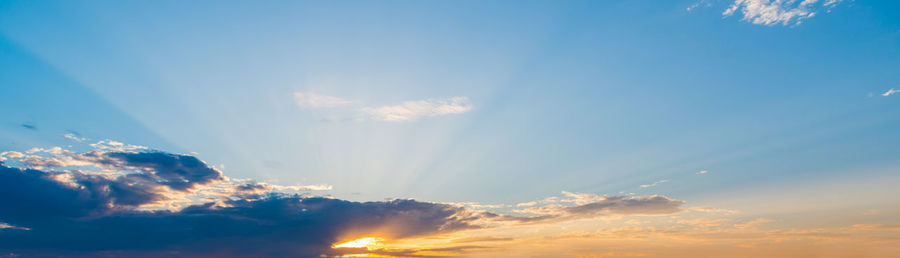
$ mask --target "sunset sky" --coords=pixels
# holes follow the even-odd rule
[[[433,257],[896,257],[900,248],[900,1],[864,0],[499,1],[12,1],[0,3],[0,257],[108,256],[113,257]]]

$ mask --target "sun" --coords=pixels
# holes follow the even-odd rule
[[[371,250],[380,249],[384,240],[385,239],[374,237],[365,237],[345,242],[332,246],[332,248],[365,248],[371,251]]]

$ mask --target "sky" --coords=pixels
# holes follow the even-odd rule
[[[0,197],[0,254],[16,257],[49,256],[315,257],[324,256],[405,257],[455,256],[472,257],[722,257],[889,257],[900,249],[900,121],[900,2],[869,0],[498,1],[11,1],[0,1]]]

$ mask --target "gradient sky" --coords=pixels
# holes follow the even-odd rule
[[[674,1],[124,1],[1,1],[0,11],[0,152],[8,151],[6,165],[50,173],[47,167],[13,159],[10,153],[57,146],[84,154],[110,140],[198,159],[225,176],[272,185],[297,186],[305,195],[352,203],[404,199],[513,216],[552,214],[558,219],[524,225],[495,225],[481,228],[376,236],[395,248],[447,247],[454,243],[482,242],[475,248],[432,251],[416,255],[511,255],[509,247],[540,239],[575,238],[558,243],[548,240],[540,252],[511,248],[532,255],[627,256],[631,255],[694,256],[762,245],[767,247],[745,255],[809,255],[888,256],[900,242],[900,114],[900,5],[897,1],[837,0],[682,0]],[[676,210],[608,211],[606,216],[520,210],[526,207],[574,207],[615,197],[641,201],[657,195],[678,205]],[[839,239],[778,235],[802,231],[845,236]],[[733,243],[703,243],[724,233],[746,236]],[[630,228],[646,246],[609,232]],[[14,225],[0,214],[0,234],[30,225]],[[670,245],[689,236],[693,244],[677,250]],[[35,251],[2,244],[0,248],[26,253]],[[783,238],[811,243],[785,246]],[[130,161],[114,155],[109,157],[128,165]],[[839,252],[814,251],[841,247]],[[70,155],[45,150],[46,155]]]

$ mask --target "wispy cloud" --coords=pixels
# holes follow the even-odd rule
[[[469,102],[467,97],[436,98],[432,99],[409,101],[404,101],[398,104],[374,106],[366,105],[360,102],[345,99],[337,97],[305,92],[294,92],[294,99],[296,104],[302,108],[309,109],[324,109],[340,111],[345,111],[343,114],[352,118],[332,116],[327,120],[369,120],[394,122],[407,121],[415,121],[423,118],[465,113],[470,111],[474,108]]]
[[[659,184],[665,183],[669,181],[670,180],[664,179],[666,180],[662,180],[652,183],[653,184],[648,184],[642,185],[639,187],[644,188],[653,187]]]
[[[73,133],[67,133],[63,135],[63,137],[74,141],[80,142],[86,140],[86,138],[78,136]]]
[[[888,96],[892,95],[896,93],[900,93],[900,90],[896,90],[892,88],[893,89],[891,89],[887,91],[880,95],[884,96]]]
[[[371,119],[385,121],[414,121],[424,117],[430,117],[453,114],[461,114],[469,111],[473,108],[469,103],[467,97],[454,97],[443,99],[434,99],[415,101],[406,101],[396,105],[391,105],[375,107],[364,107],[359,110],[368,115]]]
[[[5,229],[22,230],[30,230],[29,228],[14,226],[6,223],[0,222],[0,230]]]
[[[331,108],[349,106],[355,103],[352,101],[337,97],[305,92],[295,92],[294,97],[295,103],[299,106],[305,108]]]
[[[712,6],[712,3],[707,0],[700,0],[692,4],[686,8],[686,11],[690,12],[697,8],[702,6],[707,8]]]
[[[713,213],[734,214],[739,214],[739,211],[735,210],[724,209],[711,207],[691,207],[686,210]]]
[[[677,213],[683,211],[680,207],[685,202],[659,195],[643,196],[610,196],[587,193],[575,193],[562,191],[564,198],[553,197],[531,202],[520,203],[515,206],[521,209],[512,210],[517,213],[532,214],[537,216],[517,216],[488,214],[484,217],[499,221],[511,221],[524,224],[551,223],[573,220],[586,219],[619,215],[656,215]]]
[[[795,0],[736,0],[721,14],[725,17],[729,17],[739,11],[743,16],[742,20],[755,24],[768,26],[781,25],[797,25],[823,11],[827,12],[844,0],[828,0],[824,1],[814,0],[805,0],[801,1]]]

